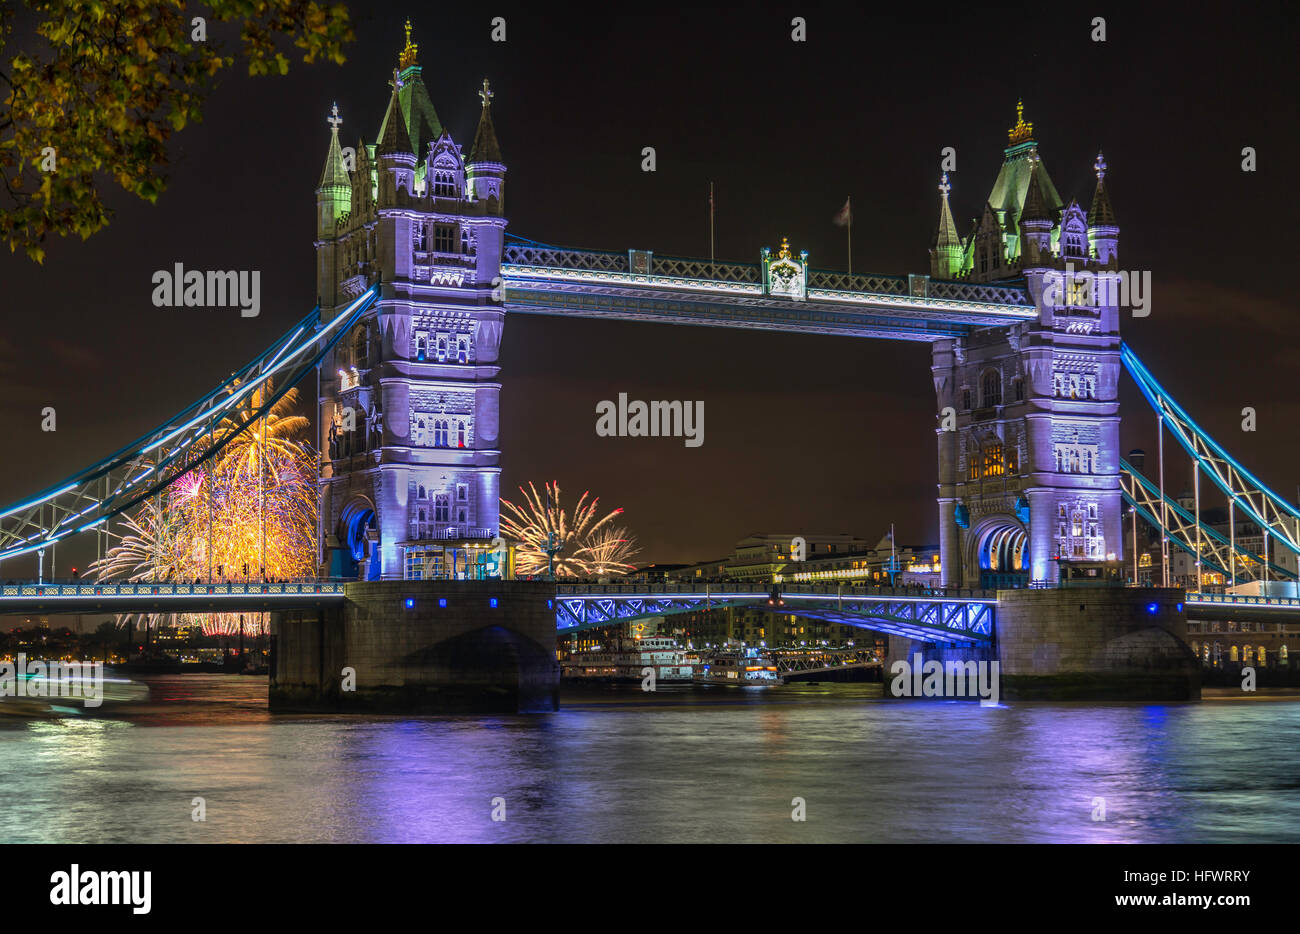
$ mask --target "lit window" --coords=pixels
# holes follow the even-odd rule
[[[982,473],[983,477],[1002,476],[1005,472],[1005,464],[1003,458],[1003,448],[1001,444],[991,444],[983,451],[983,466]]]

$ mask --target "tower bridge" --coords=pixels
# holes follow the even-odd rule
[[[40,580],[45,551],[74,535],[101,529],[198,468],[312,371],[318,375],[320,577],[407,586],[470,576],[510,578],[513,544],[500,540],[500,391],[499,347],[509,314],[553,315],[901,340],[928,344],[935,393],[941,569],[945,588],[976,588],[994,576],[1030,587],[1054,587],[1063,565],[1125,560],[1124,505],[1161,527],[1167,541],[1239,580],[1282,573],[1267,545],[1300,553],[1300,510],[1266,487],[1196,424],[1120,339],[1118,225],[1107,185],[1107,164],[1098,153],[1090,206],[1060,198],[1021,109],[1009,133],[1001,168],[967,236],[957,234],[946,174],[938,186],[936,233],[924,275],[850,274],[810,267],[806,251],[763,248],[754,264],[655,255],[651,250],[602,251],[558,247],[506,235],[506,161],[494,126],[490,82],[482,82],[476,131],[467,153],[438,117],[408,32],[376,136],[357,140],[355,165],[345,162],[337,107],[330,115],[326,159],[316,191],[316,308],[259,357],[167,423],[86,470],[0,511],[0,562],[37,554],[38,580],[0,594],[0,609],[32,605],[139,606],[157,593],[51,592]],[[1124,368],[1194,463],[1242,514],[1265,531],[1264,555],[1250,555],[1204,526],[1196,510],[1173,509],[1162,480],[1145,479],[1120,458],[1118,385]],[[988,595],[905,600],[793,590],[784,608],[923,641],[955,644],[996,641],[999,599]],[[721,600],[755,605],[757,594],[615,593],[580,587],[562,591],[554,615],[562,629],[627,618],[649,606],[668,613]],[[252,609],[270,605],[266,591],[201,592],[215,584],[161,584],[194,588],[185,599]],[[1189,595],[1186,603],[1209,613],[1235,611],[1237,603]],[[325,591],[295,594],[297,614],[338,596]],[[1259,612],[1290,612],[1294,607],[1277,602]]]

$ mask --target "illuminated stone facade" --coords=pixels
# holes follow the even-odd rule
[[[1122,510],[1119,482],[1119,412],[1117,386],[1121,368],[1117,277],[1118,230],[1105,186],[1105,163],[1098,155],[1096,190],[1090,211],[1062,202],[1041,162],[1030,126],[1021,118],[1013,129],[1001,171],[968,238],[957,238],[948,201],[948,178],[941,183],[940,224],[931,252],[931,277],[987,283],[1024,279],[1038,309],[1038,319],[1009,327],[979,329],[967,338],[938,341],[933,346],[932,369],[938,404],[940,547],[944,585],[1006,587],[1056,583],[1060,562],[1123,559]]]
[[[319,392],[323,557],[328,573],[370,579],[400,579],[450,543],[491,540],[499,530],[499,348],[504,320],[500,271],[506,221],[503,214],[504,166],[491,119],[492,93],[484,80],[477,132],[468,157],[441,124],[426,89],[409,36],[391,80],[388,106],[375,142],[358,141],[351,153],[340,146],[338,113],[332,115],[329,151],[317,193],[317,284],[323,322],[329,320],[378,278],[383,297],[323,364]]]

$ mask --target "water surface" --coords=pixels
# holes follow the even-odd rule
[[[1016,704],[988,709],[969,702],[882,701],[879,685],[797,685],[767,690],[675,688],[644,695],[636,687],[565,693],[563,710],[548,715],[438,718],[273,716],[266,711],[267,679],[224,675],[150,677],[151,702],[102,717],[31,721],[0,719],[0,842],[661,842],[1300,842],[1300,698],[1213,699],[1199,704]],[[195,796],[206,800],[206,822],[190,819]],[[790,819],[795,797],[805,800],[806,822]],[[504,799],[506,821],[491,820],[495,798]],[[1103,797],[1105,821],[1093,818]]]

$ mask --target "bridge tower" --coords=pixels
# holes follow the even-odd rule
[[[940,413],[938,436],[941,572],[944,585],[1006,587],[1058,581],[1060,561],[1123,559],[1122,506],[1119,479],[1119,414],[1117,390],[1121,367],[1117,278],[1118,228],[1105,185],[1105,162],[1098,154],[1095,192],[1090,210],[1062,201],[1039,156],[1032,129],[1021,105],[994,185],[967,238],[958,238],[949,205],[947,177],[941,183],[940,222],[931,253],[931,277],[989,283],[1023,279],[1038,310],[1037,319],[1013,326],[981,329],[966,337],[933,344],[932,369]],[[944,415],[947,406],[955,412],[955,430],[945,430]]]
[[[424,82],[409,24],[376,142],[358,141],[351,166],[340,146],[337,107],[332,118],[328,154],[317,193],[317,284],[322,320],[329,321],[378,278],[382,281],[382,299],[322,365],[319,389],[321,528],[325,573],[371,580],[429,576],[465,576],[464,556],[476,554],[480,572],[499,527],[499,349],[504,318],[500,272],[504,235],[503,195],[505,170],[491,116],[492,92],[484,79],[478,127],[468,159],[440,121]]]

